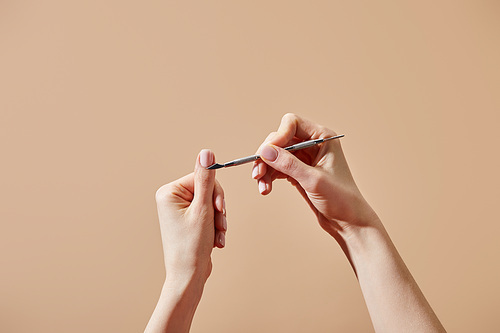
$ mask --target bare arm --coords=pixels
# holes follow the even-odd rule
[[[351,233],[345,241],[344,250],[350,261],[352,266],[356,273],[374,327],[377,332],[446,332],[432,309],[397,251],[385,229],[381,226],[366,228]]]
[[[211,252],[214,247],[225,247],[225,234],[227,227],[224,199],[224,193],[221,186],[215,179],[215,170],[205,170],[215,159],[212,152],[205,150],[200,153],[196,163],[195,172],[163,186],[157,191],[156,198],[165,260],[166,278],[156,307],[145,330],[148,333],[174,333],[189,332],[196,308],[200,301],[205,283],[212,271]]]
[[[281,178],[287,179],[300,192],[315,214],[321,227],[338,242],[351,264],[359,281],[374,327],[377,332],[446,332],[408,270],[377,215],[363,197],[355,183],[343,154],[340,141],[333,140],[318,146],[299,151],[293,154],[281,148],[297,142],[334,136],[335,132],[292,114],[287,114],[283,118],[278,131],[270,134],[259,150],[262,160],[255,163],[252,175],[258,182],[259,190],[264,196],[272,191],[272,181]]]

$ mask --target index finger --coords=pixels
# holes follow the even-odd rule
[[[288,113],[283,116],[278,130],[274,136],[269,142],[273,144],[282,147],[295,138],[306,141],[306,140],[317,139],[336,135],[336,133],[322,126],[301,117],[292,113]]]
[[[259,153],[262,147],[267,144],[272,144],[281,147],[296,143],[313,139],[324,138],[337,135],[334,131],[310,121],[292,113],[287,113],[282,117],[280,125],[277,131],[270,134],[256,152]],[[266,164],[260,160],[254,162],[254,165],[252,173],[252,178],[259,180],[268,173]]]

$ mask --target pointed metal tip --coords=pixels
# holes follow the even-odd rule
[[[206,168],[207,169],[217,169],[222,168],[225,166],[217,163],[214,164]]]
[[[328,141],[334,139],[341,138],[345,136],[344,134],[340,134],[342,135],[338,135],[324,139],[324,141]]]

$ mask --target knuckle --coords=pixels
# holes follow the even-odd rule
[[[170,195],[172,191],[170,182],[169,184],[166,184],[157,189],[156,193],[155,194],[155,198],[157,203],[163,202],[167,200]]]
[[[299,117],[295,114],[290,112],[288,113],[286,113],[282,118],[283,121],[287,120],[291,120],[292,121],[297,119]]]
[[[297,115],[293,113],[286,113],[282,118],[281,123],[279,128],[279,132],[288,132],[286,133],[293,132],[293,134],[301,121],[300,117]]]
[[[271,132],[266,138],[261,146],[261,148],[273,139],[277,134],[277,132]]]
[[[270,133],[267,138],[270,140],[271,139],[275,137],[278,133],[275,131],[274,131]]]
[[[265,146],[275,138],[277,134],[277,132],[270,132],[265,139],[259,147],[257,151],[257,153],[261,153],[260,152],[264,146]],[[260,160],[257,160],[256,163],[260,163]]]
[[[336,132],[324,126],[320,126],[320,128],[321,132],[329,136],[336,136],[337,134]]]

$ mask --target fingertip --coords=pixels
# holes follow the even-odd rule
[[[258,180],[264,176],[267,170],[266,164],[264,162],[260,161],[258,161],[254,166],[252,172],[252,178]]]
[[[264,146],[261,151],[261,155],[260,155],[263,160],[267,162],[275,162],[278,156],[278,152],[275,146],[269,144],[269,145]]]
[[[214,192],[216,182],[215,177],[216,173],[215,170],[208,170],[206,167],[212,165],[215,159],[213,152],[208,149],[202,149],[198,155],[194,175],[195,173],[194,190],[194,197],[193,202],[198,202],[199,204],[215,206],[214,201],[217,196]]]
[[[270,193],[272,189],[272,184],[261,179],[258,184],[260,194],[262,195],[266,195]]]
[[[255,164],[252,170],[252,177],[253,179],[257,179],[259,171],[259,165],[257,164]]]
[[[221,248],[225,247],[225,232],[221,232],[220,235],[219,244],[220,242]]]
[[[266,189],[266,187],[264,181],[260,180],[259,179],[258,186],[259,191],[261,194],[265,194],[264,193]]]
[[[214,154],[211,150],[207,149],[202,149],[199,154],[198,156],[198,160],[200,164],[203,168],[206,168],[214,164],[215,158]]]
[[[224,213],[224,199],[222,195],[220,194],[218,195],[217,196],[215,202],[215,207],[219,212]]]
[[[269,194],[271,191],[272,187],[272,183],[266,183],[266,192],[264,193]]]
[[[225,246],[225,232],[221,231],[217,231],[216,234],[215,246],[219,248],[224,248]]]

